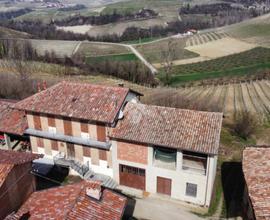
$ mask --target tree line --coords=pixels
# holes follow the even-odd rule
[[[141,9],[141,10],[135,13],[125,13],[127,14],[118,13],[115,9],[112,14],[101,14],[97,16],[83,16],[79,14],[78,14],[74,16],[70,16],[66,18],[59,20],[55,20],[51,22],[59,26],[65,26],[86,25],[103,25],[116,22],[132,20],[139,19],[147,19],[152,18],[158,16],[158,15],[159,14],[152,10],[148,9]]]
[[[87,75],[96,74],[100,74],[115,77],[135,83],[150,86],[157,86],[157,81],[149,69],[144,66],[140,61],[115,61],[109,60],[100,62],[92,63],[85,63],[85,57],[79,54],[76,54],[70,57],[59,58],[54,51],[46,51],[44,55],[39,55],[35,49],[34,49],[29,41],[25,40],[15,40],[7,39],[5,40],[0,40],[0,59],[7,59],[15,61],[36,61],[48,63],[52,63],[66,66],[67,67],[76,67],[80,69],[83,74]],[[72,75],[73,73],[67,71],[65,74]],[[23,68],[21,72],[24,72]]]
[[[18,17],[28,13],[32,12],[32,9],[28,8],[25,8],[21,9],[9,11],[6,11],[0,12],[0,20],[6,20]]]

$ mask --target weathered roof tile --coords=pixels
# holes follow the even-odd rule
[[[43,219],[67,219],[98,220],[121,220],[126,204],[126,198],[110,190],[106,189],[103,190],[101,199],[98,201],[86,195],[86,188],[94,188],[98,185],[100,187],[100,182],[90,181],[82,181],[75,184],[58,187],[33,193],[27,201],[23,205],[16,214],[11,215],[6,219],[18,219],[28,212],[30,220]]]
[[[270,219],[270,147],[249,147],[244,150],[243,155],[243,170],[248,190],[249,196],[251,200],[255,216],[257,220],[261,220]]]
[[[8,100],[0,100],[0,132],[5,133],[15,134],[18,135],[22,135],[27,127],[27,120],[24,111],[17,110],[12,108],[15,102],[16,101]]]
[[[113,87],[89,84],[85,83],[65,82],[65,81],[50,87],[50,88],[23,100],[15,104],[15,108],[23,110],[56,115],[100,122],[107,123],[113,123],[127,95],[130,90],[128,88],[120,87]]]
[[[112,129],[111,137],[113,138],[160,146],[210,154],[217,154],[218,152],[222,122],[222,114],[220,113],[205,112],[164,107],[156,106],[152,106],[141,104],[128,103],[124,111],[124,118],[118,122],[116,128]]]

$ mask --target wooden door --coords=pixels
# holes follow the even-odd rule
[[[165,194],[170,196],[171,194],[171,179],[169,179],[161,177],[157,177],[157,193]]]
[[[143,169],[138,168],[124,165],[120,165],[119,167],[120,171],[120,185],[122,185],[138,189],[143,190],[145,190],[145,170]]]
[[[68,158],[75,159],[75,151],[74,144],[67,143],[67,154]]]

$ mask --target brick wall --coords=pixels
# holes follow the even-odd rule
[[[122,142],[118,141],[117,144],[117,153],[118,159],[132,162],[144,164],[147,164],[148,153],[148,149],[147,146],[134,144],[132,143]]]

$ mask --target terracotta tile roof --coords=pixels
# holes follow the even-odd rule
[[[101,187],[99,182],[87,181],[82,181],[82,182],[70,185],[63,186],[33,193],[29,198],[16,213],[5,219],[19,219],[26,213],[30,214],[29,220],[44,219],[61,219],[104,220],[117,220],[122,218],[126,203],[126,198],[117,194],[110,190],[104,189],[100,200],[96,200],[86,195],[86,188],[92,188]]]
[[[5,180],[9,173],[12,169],[14,165],[12,164],[0,164],[0,189],[2,185],[5,181]]]
[[[21,152],[9,150],[4,150],[0,149],[0,164],[11,164],[16,165],[23,164],[30,161],[43,157],[43,155],[30,153],[26,152]]]
[[[27,120],[24,111],[17,110],[12,108],[14,104],[17,101],[9,100],[0,100],[0,132],[5,133],[7,133],[19,135],[23,135],[23,134],[27,127]]]
[[[249,195],[253,208],[255,216],[257,220],[263,220],[270,219],[270,147],[249,147],[244,150],[243,155],[243,170],[248,190]]]
[[[222,123],[222,113],[217,113],[203,112],[190,110],[186,110],[156,106],[152,106],[140,104],[128,103],[124,111],[124,118],[118,122],[116,128],[112,129],[111,138],[120,139],[135,142],[161,146],[210,154],[218,154],[219,143],[220,139],[220,134]]]
[[[9,150],[1,150],[0,148],[0,187],[1,187],[5,180],[5,179],[14,166],[15,165],[23,164],[39,158],[43,156],[42,155],[34,154],[30,153],[20,152]]]
[[[50,88],[23,100],[15,104],[15,108],[21,109],[23,110],[56,115],[60,116],[69,117],[107,123],[113,123],[127,95],[130,90],[128,88],[120,87],[112,87],[83,83],[65,82],[65,81],[50,87]]]

